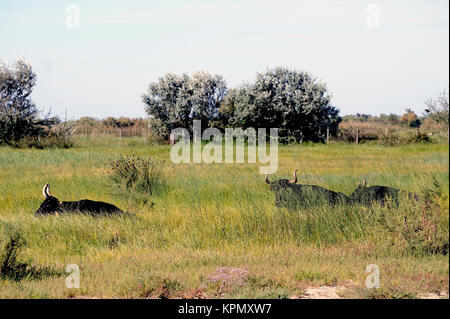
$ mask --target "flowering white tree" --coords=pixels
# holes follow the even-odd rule
[[[24,137],[38,134],[41,129],[37,122],[38,111],[35,104],[31,101],[30,96],[36,80],[36,76],[32,69],[30,64],[20,59],[19,58],[13,66],[9,66],[3,63],[0,64],[0,143],[10,144],[20,140]]]
[[[325,141],[327,128],[332,135],[337,133],[338,126],[341,120],[338,109],[331,104],[331,96],[327,91],[326,85],[318,81],[306,72],[290,70],[281,66],[263,73],[258,73],[255,83],[231,91],[220,110],[221,117],[227,117],[227,126],[245,127],[279,128],[280,142],[301,141]]]
[[[150,84],[147,93],[142,96],[142,100],[146,105],[145,109],[150,118],[150,124],[157,134],[166,138],[174,128],[180,127],[192,130],[192,120],[201,120],[203,125],[208,126],[217,117],[220,104],[226,95],[227,89],[225,81],[220,75],[212,75],[203,71],[194,73],[191,77],[187,75],[166,74],[157,81]]]

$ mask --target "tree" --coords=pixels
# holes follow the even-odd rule
[[[279,128],[280,142],[322,141],[326,140],[326,130],[329,129],[332,135],[337,134],[338,126],[341,120],[338,109],[331,105],[331,97],[327,92],[326,85],[318,81],[305,71],[294,71],[281,67],[257,74],[255,83],[237,90],[232,91],[232,96],[227,99],[224,106],[221,110],[223,114],[230,114],[229,125],[238,127],[271,128]]]
[[[444,124],[448,130],[449,124],[449,95],[448,90],[445,90],[438,95],[437,100],[433,100],[432,98],[428,98],[425,102],[427,108],[425,111],[426,115],[434,121],[438,123]]]
[[[146,106],[146,111],[150,118],[149,124],[155,131],[160,136],[167,138],[172,130],[178,127],[185,128],[192,131],[192,120],[201,120],[203,125],[210,126],[212,122],[218,117],[218,111],[220,104],[226,95],[227,89],[224,79],[219,75],[212,75],[201,70],[190,77],[185,74],[180,76],[175,74],[167,74],[160,78],[158,82],[154,82],[149,85],[148,92],[141,97]]]
[[[245,120],[245,117],[240,117],[236,115],[238,105],[246,105],[248,102],[249,96],[248,92],[249,88],[249,84],[245,84],[239,88],[233,88],[229,89],[221,104],[219,109],[217,118],[212,122],[212,126],[219,128],[223,130],[227,127],[242,127],[246,124],[239,121],[241,120]]]
[[[39,110],[29,97],[36,82],[36,74],[33,72],[30,64],[20,59],[18,59],[14,65],[10,66],[3,63],[0,64],[0,144],[4,143],[11,145],[16,143],[26,137],[45,135],[46,129],[57,120],[47,116],[43,121],[38,118]]]
[[[38,112],[34,103],[30,100],[29,96],[35,84],[36,75],[32,71],[31,66],[22,60],[17,60],[13,67],[9,67],[5,64],[0,64],[0,142],[9,144],[14,141],[18,141],[32,132],[28,131],[34,127],[32,123]]]
[[[421,124],[421,122],[420,120],[415,113],[415,112],[408,108],[409,109],[406,109],[404,114],[401,116],[400,121],[403,124],[409,127],[414,128],[419,128]]]
[[[201,71],[194,74],[189,81],[189,86],[191,95],[188,99],[191,110],[189,117],[193,119],[200,120],[207,123],[209,127],[210,122],[218,117],[218,112],[220,105],[227,93],[226,81],[219,74],[211,75],[203,71]]]

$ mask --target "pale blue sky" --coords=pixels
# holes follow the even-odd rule
[[[202,70],[223,75],[230,88],[254,80],[256,73],[278,65],[305,70],[327,83],[329,91],[333,93],[332,101],[344,114],[363,113],[403,113],[405,108],[411,108],[421,115],[424,109],[424,100],[449,87],[449,4],[447,0],[419,1],[394,0],[384,1],[328,0],[180,1],[32,1],[0,0],[0,58],[5,62],[13,62],[16,57],[23,57],[33,65],[38,77],[32,97],[40,108],[63,116],[66,109],[70,119],[86,115],[102,118],[108,116],[146,116],[140,97],[150,83],[166,72],[187,73]],[[70,29],[66,27],[66,5],[77,4],[80,10],[80,28]],[[379,10],[379,28],[376,27],[376,11]]]

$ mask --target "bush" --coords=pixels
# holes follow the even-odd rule
[[[425,143],[432,143],[433,141],[428,135],[417,130],[414,135],[410,134],[404,135],[403,136],[395,134],[391,132],[382,136],[380,140],[381,145],[390,146],[406,144]]]
[[[392,146],[400,144],[400,137],[390,132],[389,133],[381,136],[380,143],[385,146]]]
[[[154,195],[161,191],[164,184],[164,180],[161,171],[162,163],[151,159],[142,159],[137,156],[128,156],[124,157],[122,155],[119,159],[111,163],[111,170],[110,179],[117,185],[127,190],[131,190],[141,194],[150,195]]]
[[[442,204],[448,199],[442,190],[442,186],[435,176],[433,176],[424,182],[429,185],[423,187],[418,197],[418,201],[411,199],[407,196],[401,199],[399,210],[394,214],[389,204],[385,206],[376,219],[386,230],[392,234],[397,246],[404,245],[405,249],[420,255],[427,254],[440,254],[447,255],[449,251],[449,220],[448,207]]]
[[[45,267],[35,267],[26,262],[18,262],[18,257],[20,252],[26,244],[26,242],[20,233],[14,230],[10,235],[3,254],[0,259],[0,279],[10,279],[15,281],[19,281],[25,278],[36,279],[40,279],[51,276],[61,275],[62,271],[55,271],[54,269]]]
[[[19,233],[15,232],[10,237],[8,242],[5,247],[5,251],[0,261],[0,277],[5,278],[12,279],[18,281],[25,277],[27,265],[24,263],[17,263],[17,257],[21,249],[25,245],[25,241]]]
[[[38,149],[53,148],[67,149],[72,147],[73,143],[72,139],[68,136],[56,133],[51,133],[43,138],[37,137],[25,137],[20,141],[16,142],[11,146],[19,148],[34,148]]]
[[[417,131],[415,135],[410,137],[406,138],[406,144],[421,143],[431,143],[432,141],[430,137],[426,134],[419,131]]]

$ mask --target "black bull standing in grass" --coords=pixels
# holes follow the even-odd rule
[[[268,178],[268,174],[266,174],[266,181],[270,186],[271,190],[275,192],[276,196],[276,206],[291,208],[316,206],[325,204],[333,206],[340,204],[352,204],[370,206],[375,202],[385,206],[386,200],[391,199],[394,203],[398,204],[398,198],[401,191],[392,187],[382,186],[376,186],[366,187],[366,181],[361,185],[349,196],[339,192],[332,191],[316,185],[311,185],[297,184],[297,170],[295,170],[293,180],[281,179],[272,183]],[[418,199],[417,195],[408,193],[409,198]]]
[[[49,184],[45,184],[42,191],[45,199],[39,208],[35,213],[35,216],[50,215],[57,215],[61,213],[68,212],[78,212],[92,215],[97,216],[102,215],[119,214],[124,212],[114,205],[105,202],[88,200],[87,199],[78,201],[66,201],[60,202],[57,197],[52,196],[50,192],[50,188]]]

